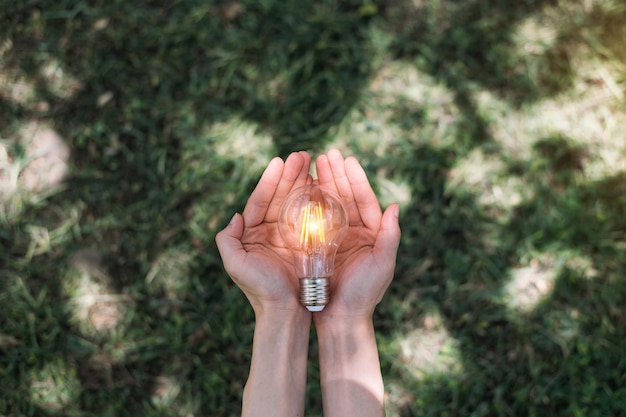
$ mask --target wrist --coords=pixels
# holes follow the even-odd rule
[[[324,400],[324,414],[332,417],[350,415],[371,416],[384,416],[384,389],[373,323],[370,317],[366,316],[335,317],[335,320],[316,320],[316,331],[318,338],[320,365],[320,383]]]
[[[298,305],[288,308],[276,307],[272,306],[263,308],[255,309],[256,326],[264,325],[281,328],[305,329],[307,333],[310,329],[311,319],[311,314],[305,307],[298,304]]]
[[[316,332],[324,334],[326,333],[335,334],[344,334],[347,332],[352,332],[358,329],[363,329],[372,326],[373,320],[373,312],[338,312],[329,305],[326,309],[319,313],[312,314],[316,329]]]
[[[316,332],[321,336],[334,338],[343,336],[349,334],[364,334],[373,331],[373,323],[372,316],[366,314],[364,315],[321,315],[313,314],[313,320],[315,324]]]

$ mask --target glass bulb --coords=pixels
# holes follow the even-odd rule
[[[292,253],[296,275],[300,282],[300,301],[311,311],[321,311],[329,300],[329,279],[334,271],[335,255],[348,230],[348,218],[347,213],[339,197],[316,184],[312,184],[293,190],[285,199],[280,208],[278,218],[278,230],[285,243]]]

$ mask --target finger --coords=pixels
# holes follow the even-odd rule
[[[346,174],[345,161],[339,150],[331,149],[327,155],[330,167],[335,184],[337,192],[343,201],[348,214],[350,225],[358,225],[362,223],[359,210],[357,206],[350,182]]]
[[[335,149],[330,149],[327,156],[335,185],[338,193],[348,201],[353,199],[352,192],[345,170],[345,161],[339,150]]]
[[[349,182],[352,192],[353,197],[361,219],[366,227],[373,229],[377,229],[380,224],[382,213],[378,200],[368,180],[366,173],[355,157],[348,157],[345,162],[346,176]]]
[[[396,258],[401,236],[401,230],[399,224],[399,204],[392,204],[384,211],[380,224],[380,228],[374,247],[374,252],[381,255],[395,265],[395,260]]]
[[[284,199],[292,190],[305,185],[309,174],[310,162],[310,156],[305,151],[290,154],[285,163],[281,178],[274,194],[272,201],[269,206],[265,217],[265,221],[272,222],[276,221],[280,205]]]
[[[327,155],[323,154],[317,157],[316,162],[316,170],[317,178],[316,183],[323,187],[328,189],[338,194],[337,190],[330,165]]]
[[[311,161],[298,152],[290,154],[286,160],[282,174],[275,194],[275,198],[281,198],[287,195],[293,187],[300,184],[304,185],[306,176],[308,173],[308,163]]]
[[[259,224],[264,220],[277,188],[280,182],[285,165],[281,158],[277,157],[270,161],[262,175],[256,187],[250,196],[243,211],[243,216],[248,227],[253,227]]]
[[[308,152],[304,151],[300,151],[299,153],[304,160],[304,164],[296,181],[294,184],[294,188],[303,186],[309,184],[312,179],[310,173],[311,161],[311,157]]]
[[[246,252],[241,242],[244,226],[243,218],[240,214],[236,213],[233,217],[228,225],[221,231],[217,234],[215,240],[226,271],[232,276],[237,275],[236,270],[237,266],[240,265],[243,258],[246,254]]]

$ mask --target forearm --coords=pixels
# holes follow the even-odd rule
[[[250,374],[243,393],[242,416],[269,417],[286,417],[303,416],[305,395],[308,346],[310,326],[310,314],[286,312],[280,315],[272,314],[264,314],[257,317],[254,334],[253,349]]]
[[[324,414],[327,417],[341,416],[380,417],[385,415],[384,406],[384,388],[373,325],[371,320],[361,319],[354,321],[345,321],[341,318],[333,322],[316,323],[316,331],[318,335],[319,353]]]

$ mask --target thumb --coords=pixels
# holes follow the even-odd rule
[[[401,232],[399,224],[399,204],[392,204],[384,211],[381,221],[381,226],[375,243],[374,250],[384,256],[395,260],[401,237]]]
[[[243,218],[240,213],[235,213],[235,214],[227,226],[216,235],[216,243],[226,271],[230,271],[231,267],[235,265],[237,261],[245,250],[240,240],[243,234],[244,225]]]

